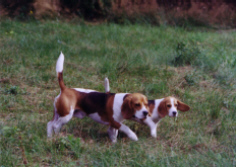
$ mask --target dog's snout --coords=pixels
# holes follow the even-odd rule
[[[176,116],[177,112],[175,110],[173,113],[173,116]]]
[[[148,115],[148,111],[143,111],[143,115],[146,116]]]

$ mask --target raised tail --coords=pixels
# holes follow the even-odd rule
[[[105,94],[106,93],[110,93],[110,90],[109,81],[107,77],[104,79]]]
[[[63,53],[61,51],[61,53],[57,61],[56,68],[57,75],[60,88],[62,89],[60,90],[64,90],[66,87],[63,80],[63,71],[64,57]]]

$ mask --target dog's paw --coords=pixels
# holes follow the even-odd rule
[[[152,130],[151,131],[151,136],[155,138],[157,138],[157,136],[156,129]]]
[[[115,144],[117,141],[117,139],[111,139],[112,144]]]
[[[138,138],[136,134],[135,133],[131,133],[129,136],[130,139],[136,141],[138,141]]]
[[[117,138],[114,134],[113,136],[109,135],[110,139],[112,143],[116,143],[117,142]]]
[[[47,134],[47,138],[52,138],[52,134]]]

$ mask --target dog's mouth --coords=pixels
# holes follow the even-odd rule
[[[132,117],[132,120],[140,121],[144,121],[147,117],[148,116],[144,116],[144,118],[137,118],[134,114]]]
[[[136,116],[133,115],[131,119],[132,120],[143,124],[143,122],[146,118],[141,119],[136,117]]]
[[[172,116],[168,116],[171,117],[176,118],[178,116],[176,115],[170,115]]]
[[[134,114],[132,117],[133,120],[142,120],[138,118],[137,118]]]

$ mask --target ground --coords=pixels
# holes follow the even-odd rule
[[[235,30],[228,31],[205,28],[196,28],[186,29],[177,27],[142,25],[90,24],[83,22],[59,20],[50,20],[23,22],[5,19],[0,22],[0,140],[0,166],[137,166],[236,166],[236,114],[235,110],[236,106],[236,34]],[[157,139],[151,138],[148,127],[131,121],[126,121],[125,124],[135,131],[139,138],[138,142],[130,141],[125,134],[119,134],[117,144],[111,144],[107,134],[107,126],[99,124],[88,118],[80,120],[75,118],[62,128],[61,133],[51,139],[47,139],[46,130],[47,122],[51,120],[53,115],[53,101],[60,91],[57,80],[55,66],[61,50],[65,54],[64,73],[64,81],[67,86],[93,89],[104,92],[103,81],[105,76],[110,79],[111,92],[139,92],[144,94],[150,99],[162,98],[171,95],[177,97],[191,107],[190,112],[180,113],[177,119],[166,117],[161,121],[157,130]]]

